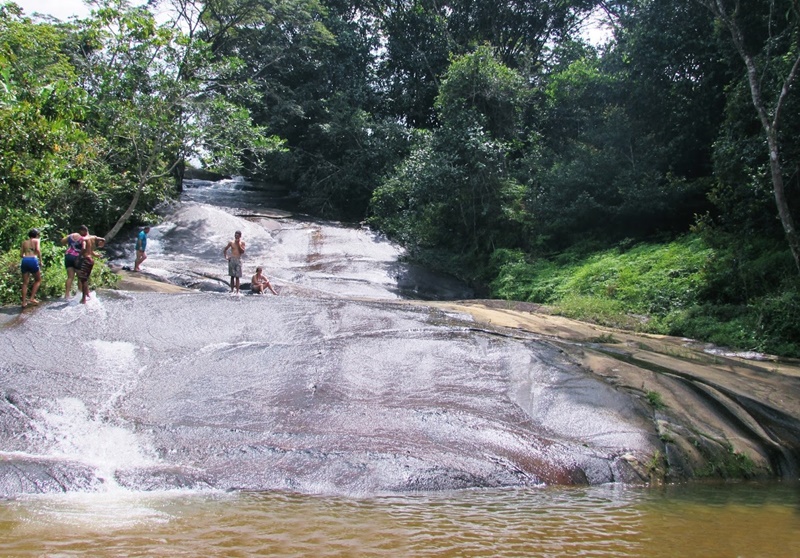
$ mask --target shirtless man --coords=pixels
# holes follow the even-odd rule
[[[255,294],[264,294],[266,289],[269,289],[274,295],[278,294],[273,288],[266,276],[262,274],[262,267],[256,267],[256,274],[252,276],[251,283],[251,291]]]
[[[230,278],[231,293],[239,294],[240,280],[242,274],[241,257],[245,251],[245,242],[240,239],[242,235],[241,231],[236,231],[234,240],[230,241],[223,250],[223,255],[228,262],[228,271]],[[229,248],[231,252],[230,257],[228,253]]]
[[[25,308],[29,303],[35,305],[40,302],[35,298],[41,282],[41,272],[40,268],[41,256],[39,232],[36,228],[29,230],[28,236],[29,238],[21,243],[21,262],[20,267],[23,278],[22,295],[22,308]],[[29,300],[27,296],[28,286],[31,275],[33,275],[34,279]]]

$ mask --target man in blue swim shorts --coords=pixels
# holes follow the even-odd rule
[[[29,231],[28,236],[29,238],[21,243],[21,262],[20,267],[23,278],[22,293],[22,308],[25,308],[29,303],[35,305],[40,302],[35,298],[41,282],[41,276],[40,263],[41,257],[39,231],[34,228]],[[29,300],[27,294],[29,281],[32,274],[34,278]]]

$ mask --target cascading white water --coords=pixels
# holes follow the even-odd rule
[[[184,191],[182,202],[163,208],[163,222],[151,228],[147,247],[148,258],[143,267],[146,273],[186,286],[223,292],[227,290],[227,266],[221,252],[236,230],[240,230],[247,247],[243,260],[243,282],[247,283],[257,266],[262,266],[266,275],[280,287],[292,292],[338,296],[396,299],[411,296],[415,298],[469,298],[472,292],[467,286],[443,274],[434,274],[402,262],[404,249],[365,227],[292,218],[292,213],[263,207],[269,196],[243,179],[214,182],[193,181]],[[134,242],[132,238],[125,243],[118,241],[115,247],[122,255],[111,262],[116,265],[132,266]]]
[[[52,409],[41,411],[41,421],[35,425],[44,443],[44,457],[67,460],[84,464],[93,468],[105,491],[121,490],[114,476],[118,471],[138,467],[146,467],[159,464],[154,450],[125,423],[111,416],[93,413],[88,410],[85,403],[77,398],[65,398],[54,402]]]
[[[37,458],[52,460],[62,460],[83,465],[93,470],[103,491],[125,490],[117,483],[116,476],[118,471],[159,465],[156,453],[143,437],[136,434],[133,427],[115,412],[115,404],[137,383],[136,347],[132,343],[94,339],[86,343],[95,354],[88,376],[99,387],[98,394],[89,401],[82,400],[80,395],[57,398],[32,414],[33,420],[32,426],[37,436]],[[102,305],[95,296],[93,304]],[[87,402],[94,406],[93,411],[87,406]]]

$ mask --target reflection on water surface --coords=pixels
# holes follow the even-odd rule
[[[431,556],[443,557],[486,556],[685,556],[800,557],[800,509],[797,485],[744,483],[732,485],[692,485],[654,489],[628,486],[563,487],[516,490],[485,490],[399,495],[362,499],[285,494],[113,493],[38,497],[3,503],[0,509],[0,554],[4,556]]]

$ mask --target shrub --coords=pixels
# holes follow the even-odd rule
[[[520,251],[497,251],[494,256],[498,273],[491,285],[493,295],[497,297],[577,307],[585,303],[586,298],[614,301],[618,304],[606,304],[606,308],[628,312],[663,316],[672,311],[693,306],[699,300],[706,283],[706,266],[713,253],[698,237],[692,237],[666,244],[641,244],[627,251],[617,249],[609,250],[577,260],[570,258],[569,263],[562,265],[546,260],[528,261]]]
[[[528,260],[523,252],[519,250],[499,249],[492,254],[490,266],[495,270],[496,276],[489,286],[493,297],[509,300],[516,300],[539,303],[547,303],[551,301],[558,285],[563,279],[564,270],[553,263],[543,259]]]
[[[660,393],[651,390],[646,393],[646,397],[651,406],[656,410],[662,410],[666,406]]]
[[[625,307],[621,302],[597,297],[577,295],[569,295],[555,303],[554,312],[560,315],[605,326],[623,329],[636,330],[642,329],[642,320],[627,313]]]
[[[630,312],[661,316],[678,309],[690,307],[697,303],[705,286],[705,272],[707,262],[713,253],[699,238],[688,238],[662,245],[641,244],[626,252],[615,250],[607,251],[591,257],[564,280],[556,290],[556,298],[561,299],[577,294],[619,301]]]
[[[688,337],[736,349],[754,350],[782,356],[800,357],[800,280],[782,268],[781,275],[767,276],[771,263],[784,262],[786,249],[779,247],[770,253],[769,244],[752,241],[750,245],[764,247],[764,252],[748,260],[753,266],[740,264],[727,270],[723,264],[732,262],[731,253],[710,248],[700,236],[694,235],[665,244],[639,244],[626,249],[622,247],[587,255],[573,251],[559,255],[550,260],[529,258],[519,250],[496,250],[491,261],[498,274],[491,283],[492,295],[499,298],[548,304],[558,314],[607,326]]]

